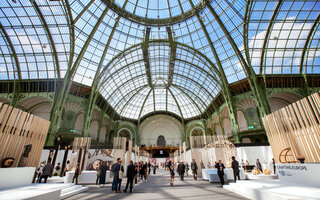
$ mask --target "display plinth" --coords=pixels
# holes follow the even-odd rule
[[[35,167],[17,167],[13,168],[0,168],[0,190],[27,185],[31,184],[34,175],[35,169]]]
[[[211,169],[202,169],[202,179],[205,180],[209,180],[210,176],[210,174],[217,174],[217,169],[213,168]],[[233,170],[232,168],[225,168],[224,171],[225,174],[227,179],[229,180],[233,180],[234,179]],[[245,175],[244,170],[243,168],[239,168],[240,174],[239,172],[240,176],[241,179],[245,179]]]
[[[78,178],[78,183],[81,184],[96,184],[97,175],[97,171],[82,171]],[[66,173],[66,177],[65,178],[64,183],[72,183],[72,179],[74,175],[75,172],[74,171],[70,171]],[[105,178],[106,183],[109,182],[110,182],[110,171],[107,171],[106,176],[106,180]]]
[[[278,164],[276,165],[279,178],[281,182],[291,183],[296,184],[307,186],[316,187],[320,187],[320,172],[319,174],[320,168],[320,163],[318,164],[310,164],[292,163],[288,163],[286,164]]]

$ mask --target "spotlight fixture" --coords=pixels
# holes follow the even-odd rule
[[[12,0],[13,3],[17,3],[17,1],[16,0]]]
[[[44,49],[48,46],[44,44],[44,45],[41,46],[43,47]]]

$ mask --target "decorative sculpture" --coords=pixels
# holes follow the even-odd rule
[[[236,157],[237,155],[236,148],[233,143],[228,140],[220,140],[213,143],[207,145],[206,148],[215,148],[216,159],[219,160],[221,160],[225,165],[225,166],[230,168],[232,162],[231,157],[234,156]]]

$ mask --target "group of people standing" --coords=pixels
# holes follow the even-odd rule
[[[185,172],[188,174],[189,167],[188,163],[184,164],[184,162],[182,161],[180,161],[177,166],[177,171],[182,181],[184,180],[184,176]],[[217,173],[219,177],[221,184],[224,185],[224,171],[225,167],[221,160],[219,160],[219,161],[215,163],[215,168],[217,169]],[[232,167],[234,175],[234,182],[236,182],[236,179],[240,180],[240,175],[239,164],[237,160],[236,161],[234,156],[232,156]],[[170,185],[173,186],[175,173],[174,170],[174,165],[170,160],[167,165],[168,169],[168,170],[170,173]],[[195,160],[196,159],[192,159],[191,166],[191,168],[194,180],[197,180],[197,174],[198,166]]]
[[[55,168],[49,159],[48,163],[47,161],[42,161],[39,165],[36,171],[36,176],[37,180],[36,181],[37,183],[41,183],[44,178],[44,183],[47,183],[47,179],[53,175],[54,176],[60,176],[58,175],[65,176],[65,173],[70,170],[70,165],[69,167],[70,161],[68,160],[67,162],[64,170],[63,171],[61,169],[61,166],[59,162],[56,166]],[[61,170],[62,172],[64,173],[61,175],[60,173]]]
[[[126,171],[127,181],[126,186],[123,192],[127,192],[128,188],[130,193],[133,191],[134,183],[135,185],[138,181],[138,177],[139,175],[141,181],[147,182],[148,178],[148,174],[152,173],[151,172],[151,167],[153,167],[154,173],[155,174],[156,169],[156,165],[154,165],[150,163],[145,162],[145,163],[141,161],[138,165],[138,163],[133,163],[133,161],[130,161]],[[112,190],[116,193],[121,193],[121,186],[122,180],[124,177],[124,170],[121,159],[119,158],[118,158],[116,163],[112,165],[111,170],[113,174]]]

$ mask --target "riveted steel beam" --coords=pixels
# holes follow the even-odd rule
[[[204,33],[215,58],[219,71],[220,71],[221,79],[223,86],[221,90],[224,98],[228,106],[228,109],[230,118],[232,125],[232,130],[233,134],[235,137],[235,142],[239,143],[238,136],[238,129],[239,131],[238,123],[234,101],[231,95],[228,82],[218,55],[212,41],[206,28],[201,18],[197,12],[196,15]],[[211,13],[212,13],[213,8],[211,6],[209,1],[206,1],[208,7]],[[193,4],[191,0],[189,0],[190,3],[193,7]]]
[[[175,96],[171,90],[172,89],[168,88],[167,89],[170,93],[174,100],[177,106],[181,116],[182,120],[183,121],[184,121],[184,117],[180,106]]]
[[[172,87],[176,88],[180,91],[186,96],[187,96],[188,99],[195,105],[198,110],[201,116],[202,112],[203,113],[197,103],[191,98],[189,94],[184,91],[187,90],[188,92],[192,92],[191,91],[184,87],[175,85],[174,84],[170,87]],[[200,101],[203,103],[201,99]]]
[[[218,15],[212,7],[208,1],[207,2],[207,6],[224,33],[238,58],[243,68],[245,73],[246,73],[248,82],[256,99],[260,112],[262,116],[266,116],[267,114],[271,113],[271,109],[267,99],[266,96],[265,91],[262,91],[257,82],[255,73],[254,72],[251,66],[249,66],[230,34]]]
[[[149,87],[148,86],[144,86],[140,88],[126,101],[126,103],[122,106],[124,107],[120,110],[119,114],[121,115],[126,106],[130,103],[133,98],[142,90],[145,88]],[[120,104],[120,101],[119,102]]]
[[[170,27],[166,27],[166,28],[168,35],[170,46],[170,52],[169,65],[168,82],[168,86],[169,88],[172,83],[173,78],[174,64],[175,66],[176,52],[177,46],[175,42],[174,44],[174,41],[171,28]]]
[[[264,62],[265,58],[264,59],[265,55],[266,49],[271,33],[271,31],[277,16],[280,10],[283,0],[279,0],[279,1],[274,11],[268,27],[264,41],[261,54],[260,68],[260,72],[258,73],[262,74],[265,66]]]
[[[11,54],[15,62],[15,69],[14,67],[15,74],[14,72],[15,79],[17,79],[21,80],[22,78],[21,72],[19,58],[18,60],[17,54],[15,50],[14,46],[10,38],[10,37],[6,31],[6,30],[0,21],[0,28],[8,45],[10,50],[11,50],[12,54]]]
[[[83,128],[83,134],[85,137],[88,136],[91,122],[92,112],[95,105],[98,97],[98,93],[100,88],[98,86],[98,82],[100,78],[100,71],[102,67],[104,60],[110,45],[112,39],[117,27],[120,20],[120,16],[118,16],[106,44],[100,60],[94,77],[90,94],[88,108],[86,112],[85,122]]]
[[[69,62],[68,70],[67,70],[61,90],[58,93],[57,97],[54,102],[52,109],[51,116],[51,123],[49,129],[49,136],[47,139],[47,145],[53,145],[54,138],[61,118],[64,103],[65,103],[69,91],[72,83],[72,79],[75,73],[75,72],[79,65],[95,33],[99,27],[104,18],[108,11],[107,7],[102,13],[100,17],[91,32],[89,36],[81,50],[76,60],[72,66],[72,62],[74,55],[74,41],[71,41],[70,49],[71,47]],[[64,0],[66,1],[63,1],[67,9],[68,17],[67,15],[68,23],[72,23],[73,21],[71,10],[68,0]],[[68,24],[70,25],[70,29],[73,33],[70,34],[70,39],[74,39],[74,24]]]
[[[243,41],[245,53],[248,64],[251,66],[251,61],[249,52],[248,41],[248,29],[250,16],[253,3],[251,2],[254,2],[250,0],[248,1],[247,2],[244,16],[243,23]]]
[[[187,45],[180,42],[174,41],[177,45],[187,48],[195,52],[193,52],[194,55],[198,54],[208,62],[213,69],[216,74],[220,76],[222,76],[220,71],[220,67],[219,69],[214,65],[210,59],[201,52],[198,50],[192,47]],[[143,42],[133,45],[126,49],[120,52],[120,53],[113,57],[113,58],[103,69],[101,73],[102,74],[104,73],[115,60],[120,59],[124,56],[125,56],[127,51],[132,52],[131,50],[140,46],[143,45]],[[170,43],[169,40],[159,39],[155,39],[157,40],[153,40],[149,41],[149,44],[154,43]],[[190,50],[189,52],[191,53]],[[177,48],[179,48],[178,46]]]
[[[11,105],[14,106],[15,106],[18,101],[20,92],[20,86],[18,81],[22,79],[21,73],[20,64],[18,57],[10,37],[3,26],[1,22],[0,23],[0,28],[4,37],[5,40],[12,54],[10,56],[14,61],[13,67],[14,71],[13,73],[14,77],[14,83],[13,81],[14,86],[14,90],[13,95],[11,101]],[[8,76],[9,78],[9,73]]]
[[[76,24],[77,22],[82,16],[89,8],[94,2],[96,0],[92,0],[85,6],[84,10],[83,8],[82,10],[76,18],[74,19],[73,24]]]
[[[47,36],[50,43],[51,48],[52,48],[54,60],[55,60],[54,63],[56,70],[56,76],[59,80],[61,78],[60,75],[60,66],[58,57],[57,52],[53,38],[47,23],[39,7],[35,1],[31,1],[32,4],[37,14],[38,14],[42,24]]]
[[[308,35],[303,49],[302,54],[300,65],[300,69],[299,72],[302,76],[303,72],[303,67],[305,60],[306,54],[309,50],[309,48],[307,47],[309,47],[312,40],[311,38],[313,38],[315,34],[320,23],[320,15],[319,13]],[[305,75],[306,73],[306,66],[305,68]]]
[[[152,87],[151,71],[150,64],[149,49],[148,51],[149,45],[149,40],[151,29],[150,27],[146,27],[145,38],[143,45],[142,43],[143,58],[145,66],[145,69],[149,86]]]
[[[136,15],[134,12],[132,13],[122,9],[113,1],[111,0],[102,0],[109,8],[119,15],[129,20],[142,25],[149,26],[164,26],[178,24],[176,23],[182,22],[194,16],[194,13],[202,10],[205,8],[205,4],[201,2],[198,4],[192,9],[184,13],[182,8],[181,7],[182,11],[181,15],[171,17],[162,19],[158,18],[152,19],[154,18],[149,18]],[[181,4],[179,0],[179,4]]]
[[[150,88],[150,89],[144,100],[142,105],[140,109],[140,111],[138,117],[138,125],[139,127],[142,112],[145,104],[151,92],[152,90],[153,92],[153,88]]]
[[[71,80],[68,79],[73,61],[75,49],[75,34],[74,27],[72,23],[73,21],[72,12],[70,7],[69,0],[64,0],[66,1],[62,1],[66,19],[69,28],[70,38],[69,36],[70,42],[70,54],[68,62],[68,68],[65,76],[64,79],[62,87],[55,91],[54,101],[53,101],[50,113],[50,124],[46,141],[46,145],[48,146],[52,146],[54,144],[54,140],[60,123],[63,109],[63,106],[66,100],[67,96],[67,94],[71,85]]]

